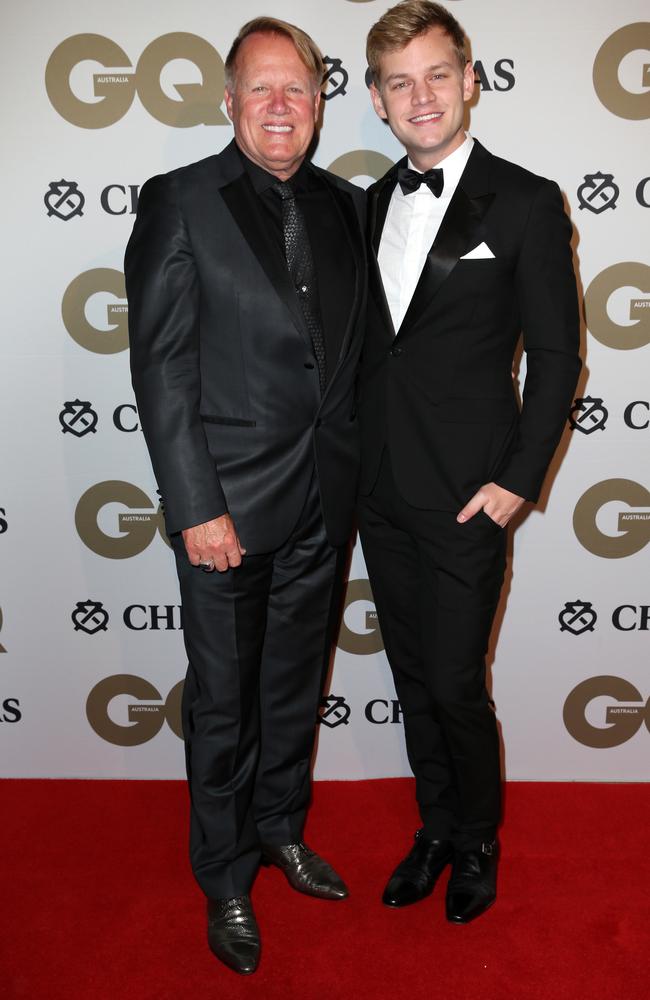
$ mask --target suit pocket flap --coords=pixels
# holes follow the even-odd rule
[[[436,418],[442,422],[455,423],[509,423],[518,416],[518,410],[514,397],[481,398],[454,398],[442,400],[436,408]]]
[[[205,423],[238,427],[256,427],[256,421],[252,420],[248,420],[232,417],[213,415],[201,415],[201,420]]]

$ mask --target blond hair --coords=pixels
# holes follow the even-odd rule
[[[293,44],[298,55],[314,82],[314,91],[320,89],[323,80],[325,69],[323,56],[318,46],[308,34],[293,24],[271,17],[261,16],[247,22],[240,30],[232,44],[225,62],[225,72],[226,84],[229,89],[233,89],[235,83],[237,55],[242,42],[249,36],[256,33],[261,33],[281,35],[288,38]]]
[[[430,0],[404,0],[388,10],[371,28],[367,38],[366,55],[373,81],[377,87],[380,81],[381,57],[386,53],[404,48],[410,41],[436,27],[440,28],[451,39],[461,69],[464,69],[468,60],[465,34],[461,26],[449,11],[441,5]]]

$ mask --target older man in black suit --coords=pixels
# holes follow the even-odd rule
[[[208,898],[208,938],[215,955],[239,973],[253,972],[259,960],[259,935],[248,893],[261,859],[282,868],[294,889],[327,899],[342,899],[348,892],[339,875],[302,842],[316,716],[336,618],[345,545],[349,537],[357,482],[358,442],[354,389],[362,336],[366,285],[362,191],[307,162],[319,106],[324,61],[314,42],[298,28],[272,18],[258,18],[242,28],[226,60],[226,103],[235,139],[221,154],[152,179],[144,185],[125,263],[129,303],[132,376],[142,424],[162,495],[180,581],[189,667],[182,700],[191,804],[191,858],[195,876]]]

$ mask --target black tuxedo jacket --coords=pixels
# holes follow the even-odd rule
[[[546,470],[562,433],[579,371],[579,316],[570,242],[571,229],[557,185],[489,153],[476,141],[432,247],[402,325],[395,333],[381,280],[376,254],[398,170],[404,159],[369,189],[370,283],[368,329],[363,354],[359,406],[362,436],[361,493],[368,494],[374,485],[384,444],[388,444],[395,481],[405,499],[415,507],[458,511],[484,483],[492,481],[529,500],[537,499]],[[527,366],[521,413],[516,400],[511,373],[514,350],[522,330]],[[495,256],[490,259],[461,259],[484,242]]]
[[[314,167],[328,186],[355,262],[354,291],[337,366],[321,399],[313,348],[281,249],[269,234],[269,226],[233,141],[222,153],[149,180],[143,187],[125,262],[133,382],[142,425],[163,499],[168,533],[174,533],[230,511],[243,546],[251,553],[274,550],[285,541],[299,517],[315,464],[329,543],[341,546],[349,536],[358,475],[358,433],[354,396],[365,311],[366,267],[364,240],[365,198],[360,188]],[[335,261],[330,275],[319,274],[320,297],[337,294]]]

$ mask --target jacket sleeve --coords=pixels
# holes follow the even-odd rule
[[[580,327],[576,283],[570,243],[572,228],[564,209],[560,190],[555,183],[546,180],[538,190],[532,204],[525,231],[516,274],[516,291],[523,333],[523,342],[527,364],[521,412],[514,443],[506,466],[497,478],[497,484],[533,502],[538,499],[545,474],[562,435],[581,367],[579,355]]]
[[[199,317],[199,281],[189,236],[179,205],[178,182],[174,175],[161,175],[150,180],[142,187],[134,229],[126,250],[125,273],[128,303],[131,374],[141,423],[164,504],[167,530],[171,533],[205,522],[224,513],[227,508],[214,460],[210,454],[200,414]]]

